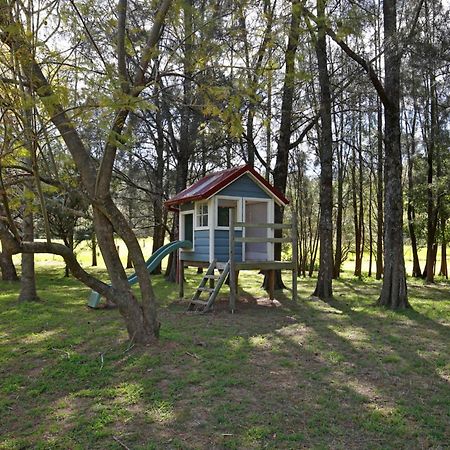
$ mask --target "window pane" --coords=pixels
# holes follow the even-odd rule
[[[223,207],[219,206],[218,209],[218,226],[222,226],[227,227],[229,226],[229,207]]]
[[[184,220],[184,239],[193,242],[193,214],[186,214]]]
[[[200,204],[198,207],[197,222],[197,226],[202,227],[207,227],[208,225],[208,205],[206,204]]]

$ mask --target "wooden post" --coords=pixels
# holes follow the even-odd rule
[[[230,295],[229,304],[231,313],[234,313],[236,305],[236,296],[237,290],[235,260],[235,213],[233,208],[229,208],[229,249],[230,271],[229,275],[230,287]]]
[[[297,222],[296,211],[292,211],[292,261],[293,265],[292,270],[292,300],[297,303],[298,297],[297,289],[298,273],[298,247],[297,226]]]
[[[273,300],[274,298],[275,277],[275,270],[271,269],[268,272],[269,281],[268,279],[269,288],[268,290],[269,292],[269,296],[270,300]]]
[[[178,250],[178,265],[179,285],[179,298],[182,300],[184,297],[184,262],[185,261],[181,260],[180,250]]]

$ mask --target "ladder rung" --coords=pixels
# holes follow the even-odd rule
[[[205,275],[204,278],[209,279],[214,279],[216,280],[220,278],[220,275]]]
[[[192,304],[206,306],[208,302],[207,301],[197,300],[191,300],[190,303]]]
[[[214,288],[200,287],[196,289],[198,290],[197,291],[213,292],[214,290]]]

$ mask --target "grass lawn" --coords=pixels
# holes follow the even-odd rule
[[[161,276],[153,278],[160,305],[161,339],[156,347],[130,347],[118,310],[89,310],[86,306],[88,290],[73,279],[64,279],[60,263],[39,266],[39,291],[42,302],[17,305],[18,285],[0,283],[0,448],[73,449],[261,449],[337,448],[372,449],[450,448],[450,285],[445,283],[427,286],[411,279],[409,290],[413,311],[395,313],[374,307],[380,283],[373,280],[357,281],[349,276],[334,284],[336,301],[332,306],[309,298],[315,280],[299,280],[300,301],[294,306],[289,299],[289,290],[278,294],[279,306],[263,306],[255,300],[265,294],[259,289],[260,277],[251,271],[241,275],[241,300],[237,314],[231,316],[226,309],[226,288],[214,313],[203,315],[186,314],[186,303],[177,302],[177,286],[167,284]],[[194,270],[187,270],[188,295],[200,279]]]

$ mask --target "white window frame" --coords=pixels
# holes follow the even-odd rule
[[[208,201],[200,201],[195,203],[194,225],[194,230],[208,230],[211,219],[211,213],[210,209],[211,209]],[[207,216],[208,218],[208,225],[204,226],[202,226],[198,225],[198,219],[200,211],[200,206],[206,206],[208,210]]]
[[[182,211],[180,212],[179,217],[179,239],[181,240],[185,240],[185,216],[189,214],[193,214],[193,230],[192,247],[188,249],[180,249],[180,251],[185,252],[194,252],[195,250],[195,229],[194,225],[195,217],[195,211],[193,208],[192,210]]]
[[[229,226],[218,226],[218,206],[219,200],[231,200],[237,202],[236,212],[237,212],[235,219],[236,222],[241,222],[243,217],[242,212],[242,203],[243,205],[242,197],[230,196],[222,195],[217,195],[214,199],[214,225],[215,229],[220,230],[229,230]],[[242,227],[236,227],[235,230],[240,230]]]

